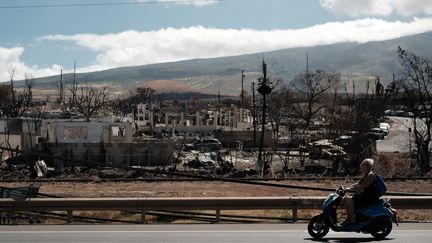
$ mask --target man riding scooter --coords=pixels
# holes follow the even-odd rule
[[[347,219],[340,225],[345,226],[351,224],[355,222],[354,213],[355,209],[361,208],[378,203],[379,201],[379,197],[375,181],[376,177],[372,170],[374,162],[372,159],[365,159],[360,165],[360,169],[362,173],[362,177],[358,183],[351,185],[346,188],[348,190],[355,190],[356,194],[352,197],[346,195],[343,199],[346,209],[347,215]]]
[[[367,159],[361,163],[361,169],[363,176],[359,182],[349,187],[358,192],[352,197],[345,197],[347,190],[344,186],[340,187],[335,193],[331,193],[325,200],[323,204],[323,212],[311,218],[308,227],[308,232],[313,238],[318,239],[322,238],[328,233],[330,228],[336,232],[359,232],[372,234],[377,239],[383,239],[392,231],[392,222],[397,223],[397,211],[393,209],[388,201],[378,199],[385,193],[386,188],[382,178],[372,172],[373,164],[373,160]],[[337,214],[338,205],[344,200],[347,211],[347,220],[341,224],[338,223]]]

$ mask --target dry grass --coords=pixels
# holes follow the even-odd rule
[[[202,181],[180,182],[107,182],[101,183],[97,182],[83,183],[60,182],[52,183],[42,183],[39,192],[64,197],[93,197],[97,198],[102,197],[204,197],[247,197],[266,196],[270,197],[275,196],[327,196],[328,192],[292,189],[231,183],[227,182],[206,182]],[[389,191],[400,192],[425,193],[432,193],[432,183],[428,180],[408,180],[404,181],[386,181]],[[343,181],[325,180],[317,181],[298,181],[270,182],[268,183],[319,187],[330,188],[336,188],[343,183]],[[22,183],[2,183],[2,186],[10,187],[25,186],[28,184]]]

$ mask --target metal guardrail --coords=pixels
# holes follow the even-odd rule
[[[247,210],[270,209],[290,209],[294,208],[303,209],[313,209],[320,208],[324,198],[322,197],[233,197],[228,197],[224,198],[33,198],[29,200],[20,202],[9,199],[0,199],[0,211],[37,210],[65,211],[72,210],[76,211],[105,210],[136,210],[140,209],[145,210],[214,210],[218,209],[223,210]]]
[[[73,222],[73,211],[115,211],[138,210],[142,211],[142,222],[145,223],[145,212],[152,210],[216,210],[216,221],[220,221],[220,210],[261,210],[280,209],[293,210],[293,217],[295,221],[297,217],[297,210],[302,209],[321,209],[322,204],[325,197],[226,197],[224,198],[34,198],[24,201],[15,201],[12,199],[0,199],[0,211],[4,212],[25,211],[64,211],[68,212],[68,222]],[[393,207],[397,209],[432,209],[432,196],[412,197],[406,197],[396,196],[394,197],[384,197],[391,200]]]

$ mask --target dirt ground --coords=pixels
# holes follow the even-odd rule
[[[63,197],[168,197],[245,197],[266,196],[270,197],[275,196],[327,196],[328,192],[293,189],[262,186],[249,185],[225,182],[207,182],[201,181],[179,182],[171,182],[167,181],[165,182],[92,182],[87,183],[67,182],[55,182],[41,183],[40,192]],[[387,181],[388,191],[395,192],[428,193],[432,193],[432,184],[430,180],[408,180],[404,181]],[[310,186],[329,188],[336,188],[343,183],[343,181],[327,180],[321,180],[317,181],[296,181],[274,182],[267,182],[273,184],[280,184]],[[1,183],[1,185],[7,187],[26,186],[26,183]]]

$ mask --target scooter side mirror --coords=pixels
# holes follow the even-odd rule
[[[344,186],[340,186],[336,191],[337,194],[341,196],[344,196],[346,192],[346,187]]]

